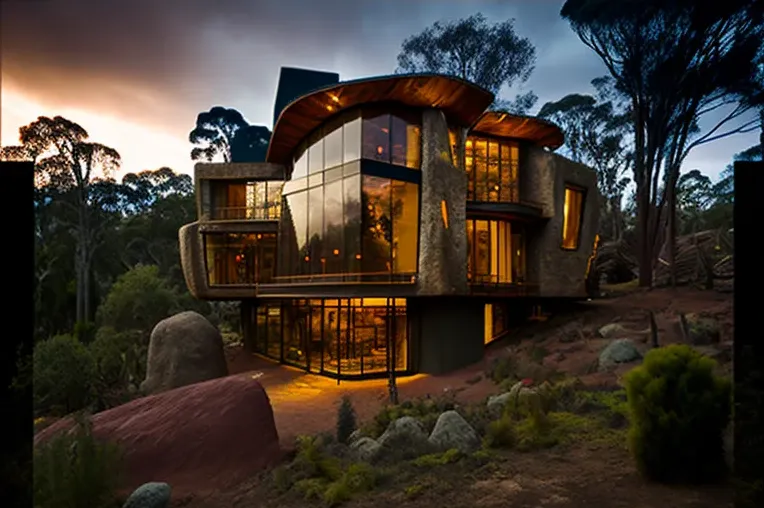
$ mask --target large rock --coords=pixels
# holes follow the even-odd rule
[[[146,380],[141,384],[141,390],[145,393],[153,394],[179,387],[227,376],[228,373],[221,334],[206,318],[193,311],[187,311],[172,316],[159,322],[152,330],[148,355]]]
[[[395,420],[390,423],[384,433],[379,437],[377,441],[381,448],[381,452],[388,458],[403,460],[416,457],[423,454],[427,453],[431,450],[428,439],[428,435],[420,422],[414,418],[409,416],[405,416]]]
[[[705,317],[694,314],[687,314],[686,318],[688,338],[692,345],[708,345],[720,342],[720,327],[718,321],[709,317]]]
[[[171,495],[171,487],[167,483],[157,482],[151,482],[140,486],[132,493],[124,503],[123,508],[168,508],[170,503]]]
[[[439,417],[428,439],[430,443],[436,448],[442,451],[453,449],[457,449],[466,454],[476,451],[480,446],[480,439],[474,429],[470,425],[460,414],[453,410],[449,410],[442,413]]]
[[[607,371],[612,369],[623,363],[629,363],[643,358],[633,341],[629,339],[617,339],[607,345],[599,355],[598,367],[600,371]]]
[[[369,462],[376,459],[381,447],[377,441],[369,437],[360,437],[353,441],[350,445],[353,455],[360,460]]]
[[[217,379],[134,400],[124,405],[93,415],[91,419],[94,436],[98,439],[113,441],[119,445],[124,455],[124,488],[130,490],[149,482],[165,482],[172,485],[174,494],[179,496],[225,488],[249,478],[280,460],[282,456],[270,401],[263,387],[248,374]],[[68,418],[57,422],[34,436],[35,446],[45,442],[57,433],[72,427],[72,420]]]

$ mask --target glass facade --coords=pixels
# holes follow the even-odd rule
[[[497,140],[489,138],[474,136],[469,136],[465,144],[465,170],[468,176],[468,200],[483,202],[519,202],[519,185],[518,181],[519,167],[519,146],[517,142],[508,140]]]
[[[574,250],[578,249],[580,236],[580,229],[582,220],[584,196],[584,190],[566,185],[565,190],[564,205],[562,249]]]
[[[275,274],[276,252],[276,235],[263,233],[257,234],[204,233],[205,261],[207,269],[208,282],[211,286],[222,285],[241,285],[254,284],[260,282],[270,282]]]
[[[211,188],[211,219],[216,220],[278,220],[281,212],[281,197],[284,181],[264,181],[214,180],[210,182]]]
[[[293,300],[267,303],[258,308],[255,344],[256,352],[314,373],[336,375],[342,377],[384,375],[392,367],[399,372],[406,372],[409,368],[409,329],[407,321],[405,299],[379,298],[356,298],[352,299],[329,299]]]
[[[520,225],[503,221],[467,219],[468,256],[468,281],[475,284],[525,284],[525,256],[524,233]]]
[[[421,136],[418,113],[412,114],[367,108],[363,110],[340,115],[316,131],[297,155],[291,180],[284,185],[279,236],[279,282],[315,281],[394,282],[411,282],[417,270],[419,214],[419,173],[421,150]],[[367,175],[362,160],[372,160],[378,162]],[[385,174],[396,174],[394,179]]]

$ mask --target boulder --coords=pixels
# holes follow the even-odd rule
[[[369,437],[361,437],[351,442],[350,447],[353,455],[359,460],[370,462],[376,458],[381,448],[380,443]]]
[[[449,410],[442,413],[439,417],[428,439],[431,445],[439,450],[444,451],[451,449],[457,449],[466,454],[476,451],[480,446],[481,442],[476,432],[472,427],[460,414],[453,410]]]
[[[230,487],[277,463],[283,457],[279,444],[279,439],[269,398],[260,383],[247,374],[212,380],[137,399],[118,407],[92,415],[91,420],[93,434],[96,438],[113,442],[120,446],[124,457],[124,481],[122,487],[130,491],[147,482],[162,481],[172,485],[174,494],[180,496]],[[67,417],[35,435],[35,447],[58,433],[72,427],[73,421]]]
[[[598,331],[598,335],[603,338],[614,338],[628,332],[620,323],[611,323],[601,327]]]
[[[227,376],[228,372],[221,333],[205,318],[194,311],[187,311],[172,316],[159,322],[154,328],[151,334],[146,371],[146,378],[141,385],[141,390],[145,393],[152,394],[213,379]]]
[[[506,392],[501,394],[491,396],[488,398],[486,406],[492,418],[498,418],[502,413],[505,407],[509,401],[511,396],[510,392]]]
[[[718,321],[709,317],[703,317],[696,314],[689,314],[685,316],[687,328],[688,339],[692,345],[710,345],[720,342],[720,327]]]
[[[429,452],[430,448],[428,440],[428,436],[421,423],[413,417],[405,416],[395,420],[390,423],[384,433],[379,437],[377,441],[385,455],[392,458],[404,460],[415,457]]]
[[[360,429],[355,429],[350,435],[347,440],[347,444],[350,445],[357,441],[362,437],[366,437],[362,430]]]
[[[171,495],[171,487],[167,483],[157,482],[149,482],[138,487],[128,498],[124,503],[123,508],[168,508],[170,503]]]
[[[598,368],[601,371],[607,371],[617,367],[618,364],[629,363],[640,359],[643,357],[632,340],[628,339],[617,339],[607,345],[599,355]]]

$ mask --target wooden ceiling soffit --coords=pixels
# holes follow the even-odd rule
[[[335,114],[366,103],[392,102],[418,108],[433,107],[442,109],[451,122],[465,126],[472,126],[495,98],[492,93],[476,85],[452,76],[418,74],[414,75],[397,75],[344,82],[312,92],[295,100],[284,108],[274,128],[266,160],[271,163],[288,164],[298,145],[314,130]]]
[[[483,114],[472,128],[471,133],[488,135],[505,138],[511,138],[530,141],[537,145],[555,150],[564,144],[564,134],[560,127],[546,120],[538,118],[514,115],[504,112],[490,111]]]

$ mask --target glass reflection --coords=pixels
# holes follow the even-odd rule
[[[417,258],[419,215],[419,190],[418,185],[414,183],[392,180],[392,244],[393,272],[398,273],[417,273]]]
[[[343,149],[342,145],[343,137],[342,124],[333,128],[324,138],[324,167],[328,169],[341,165],[343,161]]]
[[[270,281],[274,275],[276,247],[276,234],[240,234],[206,233],[204,237],[205,251],[205,261],[207,269],[208,281],[209,285],[227,285],[250,284]]]
[[[468,260],[468,280],[478,283],[507,284],[521,284],[525,282],[525,253],[524,236],[522,227],[505,221],[467,220]]]
[[[318,187],[309,190],[308,211],[308,234],[310,266],[310,273],[315,274],[321,274],[325,273],[325,258],[323,258],[323,241],[324,191],[323,187]]]
[[[286,203],[289,210],[292,228],[291,235],[294,239],[294,264],[291,266],[293,275],[304,275],[309,274],[309,260],[310,262],[308,239],[308,194],[306,190],[286,197]]]
[[[373,176],[364,175],[362,185],[362,208],[363,212],[362,231],[362,273],[386,273],[391,271],[391,236],[392,232],[391,211],[391,188],[390,179],[381,178]]]
[[[321,132],[320,130],[311,137],[311,145],[309,151],[308,174],[317,173],[324,170],[324,149],[323,138],[321,138]]]
[[[307,176],[308,172],[308,153],[305,144],[304,144],[298,149],[293,166],[293,169],[290,180],[295,180]]]
[[[363,141],[362,148],[362,157],[367,159],[376,160],[382,162],[391,162],[390,155],[390,114],[382,114],[377,116],[363,117],[363,122],[362,137]]]
[[[323,207],[324,215],[324,229],[323,258],[326,260],[325,265],[326,273],[340,273],[344,272],[342,260],[344,255],[343,234],[344,227],[343,222],[343,182],[339,180],[326,185],[324,189],[324,203]]]
[[[356,112],[353,119],[344,124],[343,129],[343,162],[345,163],[355,161],[361,159],[361,152],[362,138],[361,134],[362,128],[362,122],[360,117],[360,113]]]
[[[356,274],[361,273],[361,175],[357,174],[343,180],[343,188],[344,200],[343,204],[344,218],[345,271],[349,274]]]
[[[419,125],[409,122],[398,116],[392,116],[390,128],[391,130],[391,163],[415,169],[419,169],[420,165],[421,141],[421,130]]]

